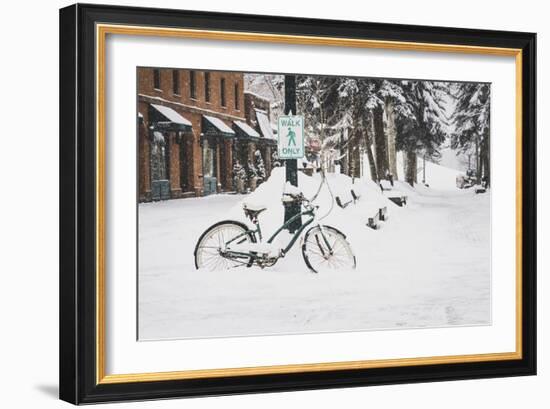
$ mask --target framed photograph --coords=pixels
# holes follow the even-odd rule
[[[524,375],[536,374],[536,239],[535,74],[536,34],[526,33],[92,5],[74,5],[60,10],[60,398],[75,404],[114,401],[297,390]]]

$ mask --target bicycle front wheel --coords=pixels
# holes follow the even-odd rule
[[[302,246],[302,252],[304,260],[309,269],[316,273],[327,271],[348,270],[356,268],[356,259],[351,247],[343,233],[332,227],[328,226],[314,226],[305,234]]]
[[[196,245],[194,253],[195,265],[196,269],[204,269],[212,271],[217,270],[224,270],[244,265],[250,266],[252,260],[248,257],[232,257],[227,254],[226,249],[229,242],[240,244],[246,242],[255,242],[255,236],[248,229],[246,225],[236,221],[229,220],[216,223],[207,229],[200,237]]]

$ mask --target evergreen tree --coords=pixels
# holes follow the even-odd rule
[[[246,186],[247,176],[246,169],[242,166],[238,160],[236,160],[233,167],[233,178],[234,190],[238,193],[243,193],[245,184]]]
[[[403,88],[402,81],[379,79],[353,79],[356,87],[348,86],[346,90],[347,94],[352,96],[354,124],[358,124],[359,132],[365,135],[365,147],[371,168],[371,178],[378,181],[391,173],[395,179],[397,176],[397,151],[396,147],[397,131],[397,126],[396,122],[398,118],[412,118],[412,109],[406,97],[406,92]],[[370,147],[374,146],[374,155]]]
[[[252,161],[249,161],[246,168],[246,171],[248,179],[249,182],[258,176],[257,170]]]
[[[406,82],[395,80],[384,80],[379,91],[380,96],[384,103],[385,123],[385,131],[387,147],[388,171],[393,181],[398,179],[397,168],[397,120],[405,121],[414,119],[414,110],[413,106],[406,96]]]
[[[259,180],[258,179],[258,184],[266,180],[266,170],[264,162],[260,151],[256,150],[254,154],[255,164],[255,166]]]
[[[353,161],[361,162],[358,153],[362,147],[368,155],[370,175],[372,180],[378,180],[378,174],[373,152],[373,140],[372,113],[370,108],[372,104],[372,95],[374,91],[374,86],[371,80],[363,78],[345,78],[339,85],[339,97],[346,114],[351,120],[351,127],[344,123],[349,128],[345,147],[348,151],[348,157],[354,158]],[[354,176],[358,176],[359,163],[350,163],[348,167],[353,170]],[[349,153],[351,149],[351,156]]]
[[[479,184],[483,177],[489,186],[490,182],[490,84],[484,83],[462,83],[460,84],[455,84],[453,89],[456,100],[455,110],[452,118],[455,128],[452,136],[451,147],[467,154],[473,152],[475,159],[476,180]]]
[[[274,149],[271,156],[272,160],[272,166],[273,168],[282,166],[279,158],[278,151],[275,149]]]
[[[304,129],[306,136],[319,138],[321,142],[321,150],[320,154],[322,167],[329,158],[328,152],[336,147],[338,143],[340,134],[332,128],[340,120],[345,111],[343,110],[338,92],[339,84],[344,80],[339,77],[319,76],[297,76],[297,108],[300,114],[304,115]]]
[[[305,117],[305,126],[306,134],[318,136],[322,143],[321,160],[331,157],[341,159],[342,171],[349,174],[358,166],[351,162],[358,156],[356,151],[361,147],[366,151],[369,160],[371,179],[379,180],[390,175],[397,179],[397,150],[405,151],[406,180],[413,185],[416,181],[417,154],[423,154],[427,159],[436,160],[440,155],[439,150],[449,133],[449,126],[446,111],[450,94],[449,83],[429,81],[373,79],[371,78],[339,78],[333,77],[299,76],[297,97],[299,110]]]
[[[397,148],[405,152],[405,180],[412,185],[417,182],[417,156],[420,152],[428,159],[437,160],[440,156],[440,149],[448,134],[448,121],[445,106],[445,101],[449,96],[449,84],[429,81],[401,81],[407,102],[410,106],[412,115],[400,117],[397,121],[398,136],[397,141]]]

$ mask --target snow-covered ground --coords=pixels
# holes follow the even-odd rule
[[[299,243],[272,268],[243,267],[225,271],[198,271],[194,269],[193,251],[197,238],[211,224],[224,219],[246,220],[241,209],[243,202],[266,203],[269,209],[259,217],[267,236],[282,222],[284,211],[280,199],[284,186],[284,169],[277,169],[269,180],[251,195],[220,195],[139,205],[139,339],[151,339],[345,331],[490,324],[490,193],[477,195],[472,190],[459,190],[454,187],[455,171],[431,163],[426,173],[430,189],[419,185],[414,189],[402,182],[396,182],[396,189],[409,197],[408,207],[399,208],[382,195],[376,185],[370,181],[356,180],[352,188],[362,196],[356,204],[343,209],[333,206],[329,190],[323,189],[319,197],[319,217],[333,209],[322,223],[336,226],[345,233],[357,257],[357,270],[317,274],[310,273],[304,264]],[[351,178],[341,175],[330,175],[328,179],[333,193],[346,201],[350,199]],[[382,205],[388,207],[389,219],[377,232],[368,228],[365,223]],[[301,174],[299,184],[307,198],[312,196],[319,183],[319,175],[310,178]]]

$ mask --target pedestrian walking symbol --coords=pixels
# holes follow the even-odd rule
[[[297,159],[305,157],[303,128],[303,116],[298,116],[289,115],[279,117],[278,122],[278,154],[281,159]]]
[[[289,126],[287,135],[288,139],[288,147],[292,146],[290,145],[296,146],[296,140],[295,142],[296,135],[294,131]]]

